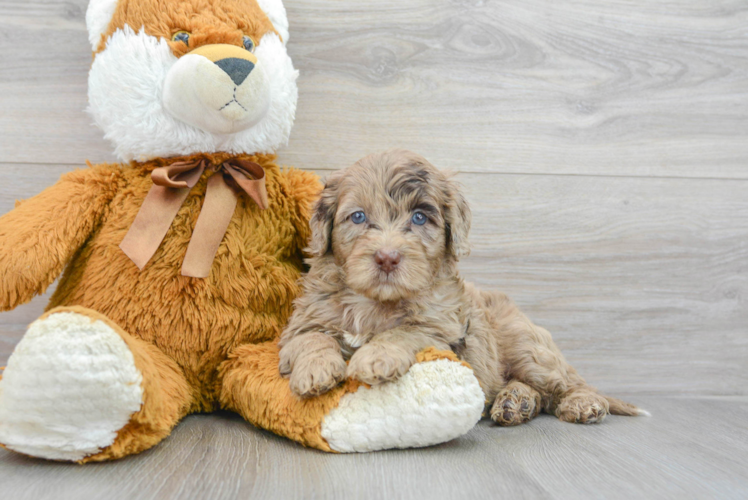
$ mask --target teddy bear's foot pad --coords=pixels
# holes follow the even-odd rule
[[[364,452],[395,448],[423,447],[448,441],[458,437],[469,431],[479,420],[485,405],[485,397],[473,372],[462,364],[443,359],[413,365],[407,373],[398,380],[369,388],[361,387],[355,392],[347,394],[341,399],[339,405],[326,416],[322,424],[321,433],[332,449],[339,452]]]
[[[80,460],[105,448],[113,443],[119,430],[127,424],[132,414],[140,410],[142,398],[142,377],[135,364],[133,355],[121,336],[106,323],[75,312],[61,312],[51,314],[33,323],[16,348],[0,381],[0,442],[10,449],[27,455],[56,460]]]

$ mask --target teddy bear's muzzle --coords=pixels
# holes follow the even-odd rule
[[[254,69],[255,65],[252,61],[231,57],[225,58],[215,62],[215,64],[228,74],[232,80],[237,86],[242,84],[251,71]]]
[[[261,63],[254,54],[240,47],[226,44],[213,44],[199,47],[179,59],[169,71],[164,84],[163,103],[166,110],[178,119],[213,134],[232,134],[248,129],[261,120],[268,110],[270,97],[268,77]]]

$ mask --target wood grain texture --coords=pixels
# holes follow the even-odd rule
[[[301,72],[298,118],[286,156],[291,162],[308,169],[346,163],[368,152],[397,145],[416,150],[459,170],[474,171],[748,178],[748,38],[743,27],[748,23],[748,7],[743,1],[593,1],[555,2],[551,0],[478,1],[420,0],[409,2],[385,0],[350,3],[302,0],[286,2],[293,34],[288,49]],[[5,0],[0,6],[3,63],[0,81],[0,156],[4,161],[42,163],[52,161],[74,164],[111,159],[111,150],[85,114],[86,76],[91,59],[83,19],[86,0]]]
[[[498,288],[509,294],[536,322],[550,330],[568,358],[591,383],[607,391],[708,394],[746,394],[748,383],[748,200],[748,182],[712,180],[619,178],[572,176],[468,175],[459,175],[474,206],[473,255],[461,265],[465,275],[485,288]]]
[[[744,417],[748,407],[747,399],[670,399],[647,397],[634,399],[654,412],[652,418],[611,417],[598,426],[567,425],[545,414],[528,424],[513,428],[499,428],[484,420],[463,438],[432,448],[351,455],[332,455],[308,449],[253,427],[231,414],[189,416],[162,445],[145,453],[114,463],[80,466],[39,461],[0,450],[0,483],[5,497],[22,500],[93,498],[124,499],[264,499],[341,498],[352,499],[557,498],[744,498],[748,493],[748,431]]]
[[[299,119],[291,143],[294,162],[307,168],[345,156],[353,157],[396,144],[438,158],[457,170],[534,173],[566,173],[747,178],[748,139],[748,37],[743,29],[748,19],[748,6],[742,2],[666,1],[594,1],[555,2],[551,0],[475,1],[356,2],[355,6],[337,3],[335,8],[320,8],[319,1],[288,2],[292,25],[296,27],[293,54],[302,73]]]

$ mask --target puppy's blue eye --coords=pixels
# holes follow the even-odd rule
[[[255,46],[255,44],[253,40],[248,36],[244,36],[243,39],[243,44],[245,49],[251,52],[254,52]]]
[[[417,225],[423,225],[427,222],[428,218],[421,212],[415,212],[412,217],[412,222]]]
[[[362,211],[356,211],[358,212],[354,212],[351,216],[351,221],[355,224],[360,224],[366,221],[366,216],[364,212]]]

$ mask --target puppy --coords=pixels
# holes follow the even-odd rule
[[[348,376],[372,385],[396,379],[408,371],[419,351],[430,346],[453,350],[471,365],[491,406],[490,417],[501,425],[515,425],[531,420],[541,409],[567,422],[592,423],[601,421],[607,413],[635,415],[644,413],[633,405],[600,395],[568,364],[547,331],[531,323],[504,294],[478,290],[458,276],[457,260],[469,252],[468,237],[471,221],[471,210],[456,184],[420,156],[407,151],[397,150],[371,155],[329,177],[311,219],[310,269],[302,282],[303,294],[295,301],[295,310],[280,340],[280,372],[290,378],[291,391],[304,398],[327,392]]]

